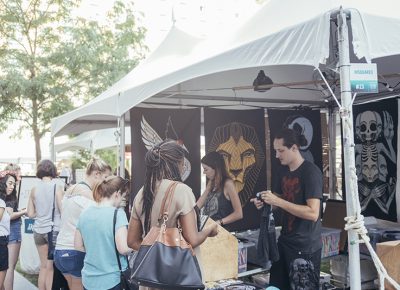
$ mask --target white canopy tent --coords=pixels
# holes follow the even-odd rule
[[[228,35],[222,35],[206,40],[200,40],[173,27],[158,49],[146,60],[110,88],[87,104],[52,120],[52,136],[57,136],[108,127],[115,127],[118,118],[122,116],[134,106],[225,106],[236,107],[245,105],[254,106],[284,106],[298,104],[325,106],[325,100],[329,100],[329,95],[317,84],[321,81],[314,67],[329,71],[327,67],[335,69],[336,61],[332,52],[331,29],[330,17],[331,11],[340,7],[357,7],[352,12],[351,22],[355,55],[377,62],[380,76],[397,73],[396,61],[378,58],[397,55],[399,48],[400,36],[398,30],[400,21],[394,12],[400,4],[395,1],[382,1],[377,5],[369,1],[325,1],[311,0],[299,3],[289,0],[281,1],[271,0],[253,17],[239,29]],[[261,68],[273,81],[276,87],[264,93],[253,92],[252,82]],[[127,113],[124,120],[130,119]],[[303,90],[292,89],[297,87]]]
[[[160,107],[226,106],[233,109],[238,108],[304,105],[326,107],[335,103],[330,93],[321,81],[321,75],[326,76],[328,81],[333,87],[333,93],[340,94],[342,99],[341,114],[344,121],[345,171],[350,180],[345,186],[348,194],[357,192],[357,184],[351,181],[355,180],[352,121],[352,100],[348,78],[350,62],[376,62],[381,80],[380,93],[371,97],[365,96],[357,97],[356,101],[398,95],[398,88],[387,90],[399,82],[400,46],[400,18],[397,14],[400,2],[385,0],[377,2],[356,0],[309,1],[271,0],[250,20],[232,34],[202,41],[186,35],[187,42],[175,39],[174,48],[183,44],[184,49],[163,51],[163,42],[156,58],[150,57],[104,93],[84,106],[57,118],[52,121],[52,136],[79,132],[98,127],[115,126],[116,122],[129,121],[129,114],[124,114],[135,106]],[[360,289],[358,234],[352,227],[349,231],[350,250],[350,263],[351,289]],[[275,82],[265,93],[254,92],[252,84],[259,70],[263,70]],[[348,215],[358,217],[359,206],[350,195],[347,200]],[[348,11],[350,29],[348,33],[344,16],[338,17],[337,12],[341,6]],[[167,38],[166,43],[175,35],[185,35],[174,27]],[[316,67],[325,74],[319,74]]]
[[[118,128],[109,128],[107,129],[103,129],[85,132],[82,133],[75,137],[74,137],[67,141],[60,143],[55,144],[54,148],[57,153],[65,151],[72,151],[84,149],[85,150],[90,150],[93,154],[96,150],[118,146],[119,137]],[[131,134],[130,127],[125,127],[125,136],[127,141],[125,145],[130,144]]]

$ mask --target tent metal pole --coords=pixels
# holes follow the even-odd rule
[[[119,124],[120,135],[119,144],[119,160],[118,164],[119,168],[119,176],[123,178],[125,178],[125,114],[124,114],[120,117]]]
[[[55,149],[54,136],[51,137],[50,146],[50,150],[51,160],[54,164],[56,161],[56,154]]]
[[[360,213],[360,208],[358,200],[358,190],[356,181],[355,164],[354,141],[352,102],[350,79],[350,68],[349,45],[349,37],[346,14],[341,7],[337,16],[338,24],[339,63],[340,71],[341,97],[341,102],[342,106],[341,113],[343,132],[344,160],[343,159],[346,179],[346,202],[347,216],[358,216]],[[358,235],[354,229],[348,229],[349,270],[350,278],[350,288],[353,290],[361,290],[360,260],[359,245],[356,241],[360,240]]]
[[[328,119],[329,125],[329,170],[329,190],[330,198],[337,199],[336,188],[336,134],[336,114],[334,111],[333,106],[330,106],[329,109],[329,121]]]

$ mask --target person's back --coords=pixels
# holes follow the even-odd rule
[[[61,218],[61,222],[60,231],[57,239],[56,248],[58,250],[65,250],[74,249],[74,235],[76,228],[77,223],[80,216],[83,211],[90,206],[95,204],[95,202],[84,195],[91,195],[91,188],[84,184],[76,184],[68,190],[63,199],[62,206],[63,210],[63,214]]]
[[[96,184],[103,182],[106,177],[110,174],[111,170],[110,166],[100,159],[93,156],[87,166],[85,180],[70,187],[64,197],[62,203],[63,214],[61,221],[60,232],[57,241],[55,253],[55,263],[57,267],[62,273],[66,279],[71,290],[82,289],[81,273],[84,263],[85,252],[81,250],[76,250],[74,246],[74,238],[79,217],[84,210],[94,203],[92,189]]]
[[[60,213],[56,204],[55,197],[55,193],[57,185],[54,179],[49,180],[40,180],[37,184],[35,188],[35,192],[34,201],[35,205],[36,213],[35,221],[33,227],[33,231],[40,234],[44,234],[48,233],[52,230],[53,220],[52,222],[53,207],[54,209],[54,225],[59,225]]]
[[[93,205],[88,208],[82,213],[77,226],[82,235],[86,252],[85,261],[82,271],[82,282],[86,289],[110,289],[120,282],[120,276],[118,264],[116,259],[114,239],[113,228],[113,216],[116,208],[112,206],[105,206]],[[116,224],[116,230],[123,226],[127,227],[128,223],[125,213],[120,208],[117,213]],[[120,256],[121,267],[125,270],[127,266],[127,262],[125,257]]]
[[[75,234],[74,245],[76,250],[86,252],[82,274],[82,283],[85,289],[92,290],[97,290],[120,289],[120,269],[118,263],[116,250],[121,264],[121,270],[125,270],[127,266],[126,258],[120,255],[126,255],[132,251],[127,245],[127,228],[128,222],[125,214],[123,210],[117,208],[125,194],[123,189],[126,182],[123,178],[115,176],[110,176],[103,182],[97,183],[93,191],[93,196],[96,204],[86,209],[79,218]],[[114,229],[114,214],[116,214],[115,225]]]
[[[190,187],[180,182],[176,187],[174,196],[169,210],[168,215],[167,227],[169,228],[176,227],[178,219],[180,215],[185,215],[190,212],[194,208],[195,204],[195,200],[194,195]],[[164,197],[168,188],[173,181],[163,179],[159,185],[157,193],[155,194],[154,201],[151,212],[151,227],[155,226],[159,226],[159,216],[162,203]],[[142,212],[143,200],[143,190],[140,190],[137,196],[134,201],[134,205],[132,209],[132,214],[134,214],[137,219],[144,221],[144,217]],[[145,232],[144,225],[143,221],[143,232]]]
[[[129,224],[128,233],[128,245],[135,250],[139,249],[144,237],[150,230],[154,226],[160,226],[159,220],[160,211],[164,198],[169,186],[174,182],[180,182],[183,169],[185,150],[173,140],[165,140],[156,145],[147,152],[145,157],[146,171],[146,180],[143,187],[136,196],[132,208],[132,212]],[[195,199],[192,190],[186,185],[182,183],[178,183],[174,192],[173,198],[168,209],[168,219],[165,225],[170,228],[177,226],[178,219],[181,226],[182,234],[186,241],[194,248],[198,247],[207,237],[215,236],[218,232],[216,223],[205,227],[202,231],[198,232],[195,209]],[[138,289],[147,289],[141,285]],[[159,274],[156,272],[151,275]]]

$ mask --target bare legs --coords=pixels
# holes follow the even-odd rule
[[[9,267],[6,273],[4,284],[4,289],[7,290],[13,290],[14,278],[14,272],[19,255],[20,251],[21,243],[9,243],[8,245],[9,259]]]
[[[0,289],[3,289],[4,279],[5,281],[6,270],[4,271],[0,271]]]
[[[69,289],[72,290],[83,290],[82,280],[79,278],[73,277],[73,276],[68,274],[64,274],[64,276],[66,279],[68,283]]]
[[[48,251],[48,245],[46,244],[44,245],[37,245],[36,244],[40,259],[40,268],[38,282],[38,286],[39,290],[51,290],[53,275],[53,261],[47,259]]]

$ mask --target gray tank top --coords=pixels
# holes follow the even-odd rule
[[[45,234],[51,231],[54,224],[54,231],[59,231],[60,219],[60,213],[57,207],[55,199],[55,192],[56,182],[54,179],[50,181],[45,181],[41,180],[37,183],[35,192],[35,196],[34,201],[36,213],[35,222],[33,226],[33,231],[40,234]],[[52,218],[53,204],[55,208],[54,213],[54,223],[52,222]]]

